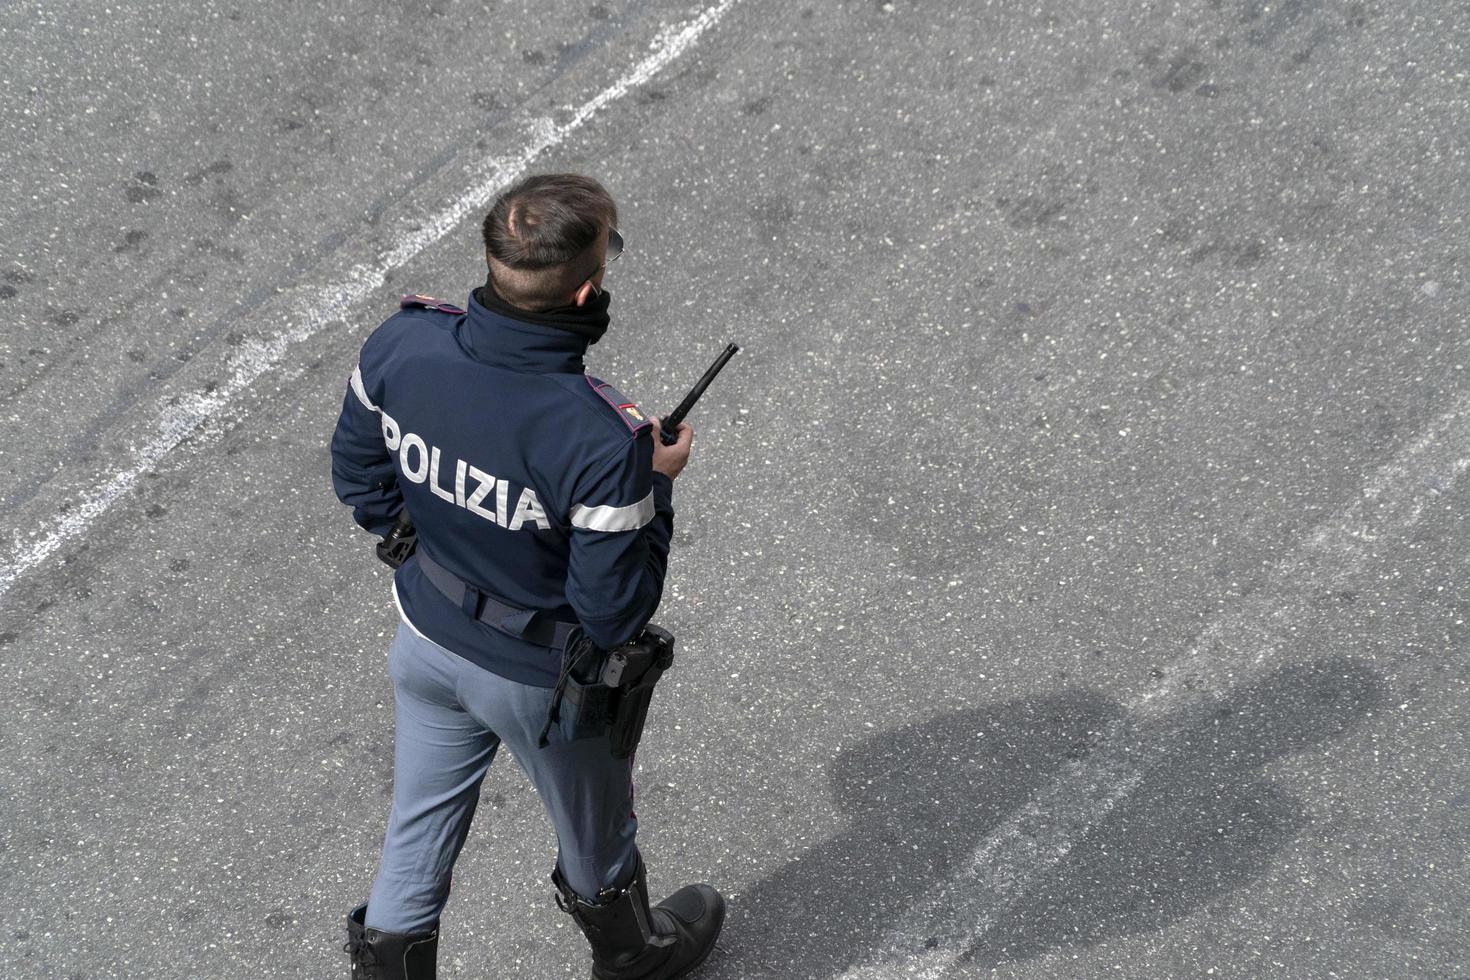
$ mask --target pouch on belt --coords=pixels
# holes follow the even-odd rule
[[[675,638],[660,627],[650,623],[637,639],[607,652],[599,651],[578,628],[569,635],[563,649],[561,673],[538,744],[545,746],[553,726],[564,741],[608,736],[614,758],[629,758],[641,739],[653,690],[660,676],[673,665]]]

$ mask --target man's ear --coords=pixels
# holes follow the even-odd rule
[[[590,279],[583,282],[574,294],[573,298],[574,304],[578,307],[584,306],[594,293],[595,288]]]

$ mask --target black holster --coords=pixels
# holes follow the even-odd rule
[[[378,558],[390,567],[397,569],[415,553],[417,546],[417,535],[415,526],[409,513],[405,507],[400,512],[393,527],[376,545],[375,550]]]
[[[554,726],[564,742],[607,735],[614,758],[629,758],[641,739],[655,685],[674,660],[675,637],[659,627],[650,623],[635,640],[607,652],[599,651],[578,629],[569,637],[563,651],[561,672],[538,744],[545,747]]]

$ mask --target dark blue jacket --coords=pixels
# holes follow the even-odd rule
[[[376,534],[386,534],[405,504],[414,520],[422,549],[447,570],[505,604],[563,622],[578,622],[596,645],[610,649],[636,636],[660,604],[672,529],[671,479],[651,471],[653,428],[639,410],[609,386],[583,373],[588,339],[573,332],[522,320],[485,308],[472,295],[467,312],[425,297],[405,297],[402,309],[367,338],[351,379],[331,445],[334,490],[361,526]],[[395,575],[395,595],[404,619],[422,635],[500,675],[529,685],[555,685],[560,651],[505,633],[471,617],[429,581],[414,558],[404,564]]]

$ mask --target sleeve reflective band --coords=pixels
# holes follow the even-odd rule
[[[362,404],[370,410],[375,412],[380,411],[379,407],[372,402],[366,393],[359,365],[355,367],[350,379],[350,386]]]
[[[638,529],[649,523],[656,514],[652,491],[646,497],[636,503],[620,507],[605,505],[590,507],[580,504],[574,505],[570,512],[570,520],[573,527],[596,531],[621,531]]]

